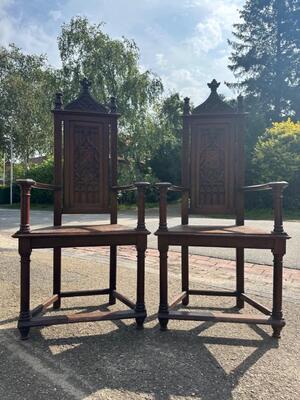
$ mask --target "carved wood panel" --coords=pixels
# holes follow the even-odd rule
[[[64,212],[80,212],[107,211],[108,205],[108,177],[109,147],[108,126],[104,123],[93,123],[82,121],[70,121],[65,131],[64,156],[64,169],[65,173],[64,186]]]
[[[229,124],[195,124],[192,129],[191,146],[191,211],[207,213],[208,212],[234,212],[234,179],[235,173],[234,150],[234,139],[233,132],[230,132]]]

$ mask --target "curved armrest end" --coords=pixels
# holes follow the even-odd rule
[[[279,188],[281,188],[283,190],[289,186],[287,185],[289,185],[287,181],[280,181],[276,182],[271,182],[267,184],[270,185],[272,189]]]
[[[36,181],[35,181],[31,179],[24,178],[22,179],[17,179],[16,182],[19,186],[34,186],[36,185]]]
[[[157,182],[159,183],[155,183],[155,187],[159,188],[157,189],[167,188],[167,189],[172,186],[172,183],[168,182]]]
[[[148,182],[134,182],[134,185],[137,187],[149,187],[150,185],[150,183]]]

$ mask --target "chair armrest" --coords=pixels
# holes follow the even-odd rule
[[[167,191],[181,192],[182,196],[182,223],[187,225],[188,218],[188,214],[184,211],[187,210],[188,198],[189,188],[181,186],[173,185],[169,182],[161,182],[154,185],[159,189],[159,230],[168,230],[167,223]]]
[[[288,182],[284,181],[277,182],[270,182],[265,184],[248,186],[243,186],[242,189],[244,191],[253,191],[272,190],[273,199],[274,221],[274,227],[272,233],[275,234],[285,234],[283,226],[283,190],[288,186]]]
[[[136,230],[144,230],[146,229],[145,224],[145,192],[146,188],[150,186],[150,183],[146,182],[135,182],[134,185],[137,189],[137,197],[138,215],[138,219],[137,226]]]
[[[17,179],[16,182],[20,187],[21,191],[20,202],[21,200],[20,209],[20,226],[19,233],[30,233],[30,203],[31,189],[33,188],[56,191],[61,190],[61,187],[56,185],[46,184],[37,182],[31,179]]]
[[[38,189],[54,191],[58,191],[62,189],[62,187],[58,185],[48,184],[37,182],[36,182],[34,186],[34,188]]]
[[[115,192],[122,191],[131,191],[136,190],[136,186],[133,184],[129,185],[123,185],[115,186],[111,186],[111,190]]]
[[[136,230],[145,230],[145,190],[150,184],[147,182],[135,182],[134,184],[126,185],[119,185],[111,186],[111,189],[114,193],[115,210],[117,207],[117,200],[116,193],[119,191],[133,191],[137,190],[137,198],[138,218]]]
[[[62,188],[61,186],[50,184],[37,182],[31,179],[17,179],[16,182],[21,187],[30,185],[32,188],[48,190],[55,191],[61,190]]]
[[[280,181],[278,182],[271,182],[263,184],[254,185],[248,186],[243,186],[242,189],[244,191],[256,191],[273,190],[274,188],[281,187],[283,191],[288,185],[289,184],[285,181]]]
[[[168,189],[169,191],[180,192],[184,193],[185,192],[189,192],[189,188],[183,187],[184,186],[171,185]]]

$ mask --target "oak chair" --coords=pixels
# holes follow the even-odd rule
[[[237,111],[220,99],[217,90],[219,84],[215,79],[208,85],[212,92],[207,100],[190,112],[189,98],[185,98],[184,105],[182,147],[182,186],[174,186],[168,182],[156,184],[160,191],[160,223],[157,232],[160,257],[160,295],[159,318],[161,329],[166,329],[169,319],[229,322],[272,325],[273,336],[279,339],[281,330],[285,323],[282,312],[282,275],[283,269],[282,260],[286,250],[286,240],[290,237],[283,231],[282,210],[283,191],[288,182],[275,182],[251,186],[244,186],[244,138],[245,116],[242,96],[238,97]],[[189,288],[189,246],[236,248],[236,289],[232,291],[193,290]],[[274,256],[273,283],[273,306],[272,311],[247,296],[244,291],[244,248],[270,249]],[[244,192],[260,190],[273,190],[274,228],[272,232],[261,229],[251,228],[244,225]],[[243,309],[245,301],[264,315],[246,315],[238,313],[204,312],[194,312],[173,310],[180,303],[186,307],[189,303],[190,295],[221,296],[232,296],[236,298],[237,309]],[[182,293],[168,305],[168,267],[167,262],[168,248],[172,245],[181,246]],[[189,225],[189,214],[222,214],[235,215],[235,224],[228,226]],[[181,211],[181,225],[167,228],[167,191],[180,191],[182,196]]]
[[[90,82],[85,78],[81,83],[81,92],[78,98],[63,107],[61,93],[56,94],[54,111],[54,185],[42,184],[29,179],[18,180],[21,190],[21,220],[20,229],[13,236],[19,240],[19,253],[21,257],[21,307],[18,324],[22,339],[27,339],[30,327],[90,321],[111,320],[135,318],[138,328],[142,328],[146,313],[144,302],[144,263],[148,232],[145,227],[144,191],[149,183],[141,182],[126,186],[117,186],[117,124],[118,116],[115,97],[111,98],[109,107],[104,106],[95,100],[90,93]],[[61,248],[82,246],[110,246],[110,268],[109,287],[95,290],[61,291]],[[53,248],[53,296],[30,311],[30,257],[32,249]],[[130,308],[128,310],[103,312],[98,311],[68,315],[42,316],[52,304],[55,310],[60,308],[62,297],[109,295],[109,305],[115,304],[117,298]],[[117,245],[135,245],[137,250],[137,297],[135,303],[116,291]],[[30,193],[32,189],[54,190],[54,224],[50,227],[32,230],[30,226]],[[136,228],[117,224],[117,199],[118,191],[137,190],[138,196],[138,219]],[[91,214],[110,213],[110,224],[83,226],[62,226],[62,214]]]

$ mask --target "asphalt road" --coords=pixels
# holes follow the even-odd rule
[[[300,221],[288,221],[284,223],[284,228],[291,238],[287,243],[287,253],[284,259],[284,267],[300,269]],[[8,209],[0,208],[0,232],[9,234],[13,233],[18,229],[19,223],[19,210]],[[104,215],[63,215],[63,223],[68,224],[95,224],[108,222],[108,216]],[[208,248],[190,247],[190,254],[198,254],[227,259],[235,259],[235,249],[217,248]],[[245,252],[245,258],[247,262],[254,263],[272,265],[272,255],[270,251],[266,250],[247,249]],[[37,211],[33,210],[31,213],[31,223],[32,227],[44,227],[52,224],[53,215],[51,211]],[[198,218],[190,218],[190,224],[220,225],[231,225],[235,221],[228,219]],[[148,229],[153,233],[158,227],[158,209],[148,209],[146,213],[146,224]],[[136,213],[133,209],[129,211],[119,211],[119,223],[127,224],[133,227],[136,223]],[[179,210],[175,207],[170,207],[169,211],[168,226],[172,226],[180,224]],[[252,227],[257,227],[272,230],[273,221],[264,221],[250,220],[245,223]],[[156,248],[157,242],[155,235],[151,234],[149,238],[149,248]]]

